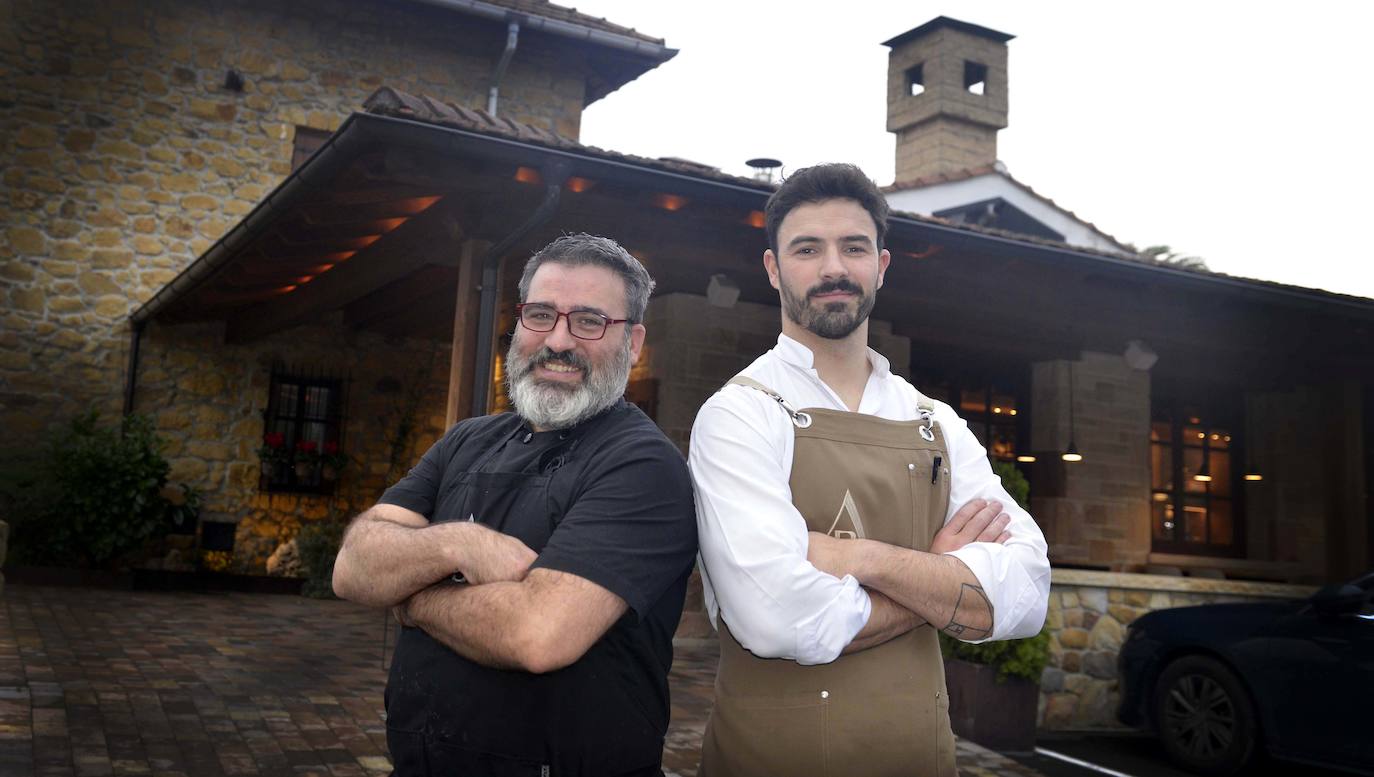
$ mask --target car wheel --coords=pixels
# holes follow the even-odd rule
[[[1247,693],[1235,675],[1219,661],[1205,656],[1187,656],[1170,663],[1163,671],[1157,684],[1154,709],[1156,726],[1162,745],[1171,758],[1189,770],[1218,777],[1233,775],[1245,767],[1253,758],[1259,738],[1255,714]]]

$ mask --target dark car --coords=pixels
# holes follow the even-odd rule
[[[1374,573],[1349,583],[1327,586],[1306,600],[1204,605],[1155,611],[1142,616],[1131,625],[1119,657],[1122,699],[1117,718],[1129,726],[1153,729],[1169,756],[1186,769],[1211,776],[1237,774],[1261,751],[1277,758],[1374,774]]]

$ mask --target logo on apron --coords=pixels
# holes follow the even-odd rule
[[[838,539],[847,539],[866,538],[866,536],[860,516],[850,491],[846,490],[841,506],[827,534]]]

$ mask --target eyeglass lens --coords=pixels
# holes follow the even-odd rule
[[[598,314],[588,311],[574,311],[563,314],[551,307],[540,305],[527,305],[521,309],[521,321],[530,331],[545,332],[553,330],[560,316],[567,316],[572,334],[583,339],[598,339],[603,336],[607,327],[607,320]]]

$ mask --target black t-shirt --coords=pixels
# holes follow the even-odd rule
[[[656,764],[669,718],[667,675],[672,659],[671,637],[679,620],[697,544],[692,489],[683,457],[639,409],[622,400],[605,412],[572,430],[534,433],[513,413],[467,420],[456,425],[380,501],[409,509],[437,522],[473,519],[521,539],[539,555],[534,566],[575,574],[600,585],[626,600],[630,610],[577,662],[563,670],[539,676],[486,668],[460,657],[417,629],[406,629],[399,643],[388,688],[388,727],[467,748],[554,764],[554,773],[611,773],[646,766],[650,752]],[[547,507],[505,516],[463,514],[472,503],[471,470],[489,473],[524,473],[540,480],[547,492]]]

